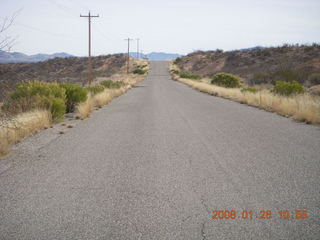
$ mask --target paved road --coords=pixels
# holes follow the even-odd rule
[[[46,131],[28,140],[30,146],[16,150],[11,158],[2,161],[11,165],[0,173],[0,239],[95,239],[99,240],[156,239],[182,240],[195,239],[320,239],[320,132],[318,127],[298,123],[271,113],[198,92],[178,82],[170,80],[166,62],[152,62],[150,74],[145,81],[98,112],[88,120],[82,121],[74,128],[57,138],[49,138],[39,141]],[[237,210],[239,216],[242,210],[254,211],[252,220],[233,219],[223,220],[211,220],[211,210]],[[307,210],[309,219],[280,220],[278,210]],[[262,210],[271,210],[273,219],[257,219],[256,214]]]

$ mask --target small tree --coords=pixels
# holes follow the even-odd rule
[[[15,45],[16,37],[8,36],[3,36],[6,31],[11,27],[19,13],[20,13],[21,9],[12,14],[11,17],[5,17],[1,24],[0,25],[0,50],[4,50],[11,51],[9,50],[13,47],[14,43]]]

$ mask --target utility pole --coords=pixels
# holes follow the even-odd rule
[[[89,43],[88,58],[88,80],[89,86],[90,86],[93,80],[92,68],[91,51],[91,18],[95,17],[99,17],[99,15],[91,15],[90,10],[87,16],[83,15],[80,15],[80,17],[84,17],[88,18],[88,22],[89,38],[88,45]]]
[[[128,41],[128,46],[127,61],[127,74],[129,74],[129,68],[130,54],[130,41],[134,40],[129,38],[128,38],[124,40],[127,41]]]
[[[137,59],[139,59],[139,40],[141,39],[137,38],[136,41],[137,39]]]

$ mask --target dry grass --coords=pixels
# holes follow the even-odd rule
[[[271,112],[275,112],[283,116],[290,117],[295,120],[315,124],[320,124],[320,97],[307,94],[290,97],[286,97],[272,94],[271,92],[265,89],[260,90],[256,93],[249,93],[251,92],[244,93],[238,88],[233,88],[235,89],[221,87],[214,85],[210,84],[207,79],[202,79],[201,81],[197,81],[193,80],[180,78],[176,75],[172,76],[176,80],[184,83],[195,89],[212,95],[221,97],[266,110]],[[171,67],[171,69],[176,69],[175,67]]]
[[[1,124],[0,129],[0,156],[7,154],[11,145],[16,143],[36,132],[43,129],[49,128],[52,120],[50,112],[45,110],[35,110],[33,111],[20,114],[13,118]]]
[[[94,102],[90,93],[89,93],[86,101],[81,103],[76,107],[77,117],[78,118],[83,120],[84,119],[89,117],[94,108]]]
[[[1,118],[1,107],[2,103],[0,103],[0,157],[8,153],[10,146],[21,141],[23,139],[40,130],[49,128],[50,126],[52,129],[52,118],[50,112],[45,110],[36,110],[20,114],[12,118],[7,121]],[[141,75],[128,74],[117,74],[117,78],[116,81],[122,81],[126,84],[124,86],[118,89],[107,89],[103,92],[92,96],[90,93],[86,102],[79,104],[76,108],[77,114],[77,118],[82,119],[88,118],[95,107],[101,107],[107,104],[117,97],[123,94],[129,90],[133,85],[143,80],[144,80],[145,76]],[[68,128],[72,128],[73,126],[69,124]],[[64,122],[61,126],[67,126]],[[62,134],[65,132],[61,131],[58,133]]]
[[[134,85],[143,80],[144,80],[145,76],[141,75],[129,74],[130,75],[125,74],[125,75],[118,74],[112,78],[116,81],[121,81],[125,83],[126,84],[122,87],[118,89],[106,89],[102,92],[92,96],[93,95],[89,94],[88,97],[87,101],[80,104],[76,107],[77,117],[77,118],[82,119],[88,118],[93,110],[96,108],[100,108],[105,105],[106,105],[110,102],[115,98],[125,93]]]

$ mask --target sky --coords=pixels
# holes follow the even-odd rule
[[[4,33],[0,37],[11,36],[17,37],[17,41],[11,50],[28,54],[66,52],[78,56],[86,56],[88,52],[88,18],[80,18],[80,14],[87,15],[90,9],[92,15],[99,14],[99,18],[92,18],[92,55],[102,55],[123,52],[127,51],[127,43],[124,38],[140,39],[140,48],[145,53],[156,51],[185,54],[198,50],[209,50],[222,49],[226,51],[257,46],[277,46],[285,43],[294,44],[310,44],[314,42],[320,43],[320,0],[175,0],[19,0],[0,0],[0,23],[15,12],[20,10],[13,26]],[[136,51],[138,41],[131,41],[131,50]]]

